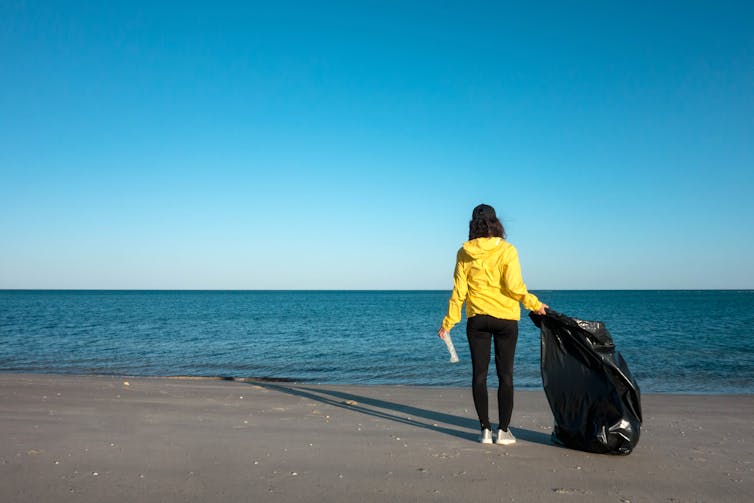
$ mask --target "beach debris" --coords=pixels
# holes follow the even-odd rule
[[[91,475],[96,477],[97,476],[100,474],[97,472],[92,472]]]
[[[143,479],[144,478],[144,474],[139,473],[141,474],[138,475],[140,479]]]
[[[339,479],[343,479],[344,477],[342,473],[339,473],[338,476]]]
[[[294,471],[295,472],[291,472],[291,476],[298,476],[298,473]]]
[[[570,495],[579,494],[583,495],[589,493],[589,491],[583,489],[569,488],[553,488],[552,491],[556,494]]]
[[[450,363],[457,363],[459,360],[458,356],[451,338],[447,336],[442,338],[445,343],[450,356]]]
[[[244,396],[240,396],[239,399],[243,400],[244,398]]]
[[[28,455],[37,455],[41,453],[41,450],[36,449],[32,448],[33,449],[29,449],[27,452]]]
[[[354,406],[358,405],[358,402],[354,400],[347,400],[343,402],[343,403],[350,406]]]
[[[130,386],[130,382],[128,381],[124,381],[123,384],[125,386]]]

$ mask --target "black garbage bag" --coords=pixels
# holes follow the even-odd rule
[[[642,418],[639,387],[620,353],[616,351],[610,335],[602,322],[575,319],[548,309],[544,316],[531,313],[530,318],[541,331],[541,370],[544,389],[555,420],[552,441],[571,448],[598,453],[629,454],[638,443]]]

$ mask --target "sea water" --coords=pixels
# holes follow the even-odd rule
[[[325,383],[469,386],[471,374],[464,320],[450,333],[460,356],[460,364],[449,364],[446,346],[435,334],[447,307],[448,291],[5,291],[0,291],[0,371],[151,376],[182,375],[272,379]],[[603,320],[644,392],[754,393],[754,291],[704,291],[534,291],[539,297],[557,311],[582,319]],[[514,370],[515,386],[520,389],[541,387],[539,333],[523,311]],[[494,362],[489,373],[494,377]]]

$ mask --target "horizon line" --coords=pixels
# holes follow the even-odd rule
[[[372,289],[368,288],[340,289],[315,288],[309,289],[270,289],[266,288],[254,289],[187,288],[0,288],[0,292],[451,292],[453,289],[396,289],[382,288]],[[754,288],[531,288],[530,292],[593,291],[690,291],[754,291]]]

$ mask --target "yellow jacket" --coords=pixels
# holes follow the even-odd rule
[[[485,314],[501,319],[520,320],[520,302],[526,309],[534,311],[540,309],[542,304],[535,295],[529,293],[522,279],[517,250],[514,246],[500,237],[474,239],[466,242],[458,252],[454,275],[454,287],[449,302],[447,315],[442,322],[442,328],[449,330],[461,320],[461,308],[465,300],[467,318],[479,314]]]

